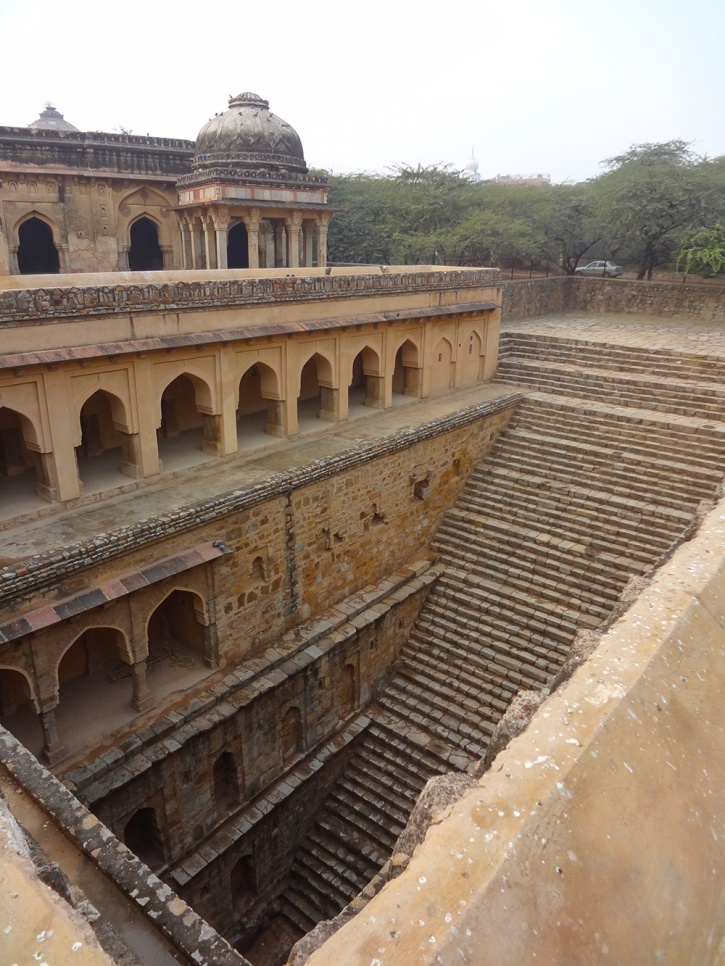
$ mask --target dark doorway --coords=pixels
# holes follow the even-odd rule
[[[147,807],[136,812],[124,828],[123,837],[125,845],[152,869],[162,864],[164,859],[162,843],[154,809]]]
[[[57,274],[60,270],[59,255],[54,243],[52,230],[49,225],[34,216],[23,223],[18,230],[19,245],[17,254],[19,274]]]
[[[240,222],[232,227],[228,232],[227,241],[227,264],[230,269],[249,268],[248,241],[247,231],[244,223]]]
[[[163,270],[163,254],[159,245],[157,226],[148,218],[142,217],[131,226],[130,233],[131,244],[128,258],[130,271],[158,271]]]

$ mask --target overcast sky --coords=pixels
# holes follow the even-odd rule
[[[28,125],[50,100],[78,129],[112,131],[123,125],[134,133],[193,139],[210,116],[227,109],[228,96],[250,90],[269,100],[271,109],[300,133],[308,165],[336,171],[384,170],[397,163],[451,163],[461,168],[474,148],[482,176],[545,172],[556,182],[584,179],[601,173],[600,161],[640,142],[685,138],[700,154],[725,155],[725,0],[453,0],[407,0],[319,0],[315,2],[220,0],[123,0],[0,0],[0,25],[4,51],[0,63],[0,125]]]

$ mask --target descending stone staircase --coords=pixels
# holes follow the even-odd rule
[[[597,628],[608,619],[630,577],[647,573],[682,540],[701,502],[714,498],[725,471],[725,414],[725,372],[709,359],[566,340],[528,338],[508,333],[498,378],[533,387],[486,461],[476,468],[454,507],[446,515],[433,542],[445,568],[421,612],[387,687],[367,714],[373,719],[294,861],[288,889],[280,899],[281,914],[302,934],[320,920],[337,914],[385,862],[425,781],[442,770],[468,770],[485,754],[491,734],[513,696],[521,688],[541,688],[560,669],[579,630]]]

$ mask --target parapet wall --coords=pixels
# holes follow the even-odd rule
[[[725,285],[672,282],[657,282],[560,276],[551,278],[501,282],[502,300],[502,323],[549,314],[577,311],[592,313],[601,312],[653,316],[661,318],[685,318],[716,322],[725,321]]]
[[[721,883],[725,872],[725,852],[720,848],[725,810],[725,756],[721,753],[725,719],[725,501],[708,516],[695,539],[681,547],[570,681],[543,704],[526,731],[501,752],[477,787],[464,795],[429,831],[405,872],[391,883],[354,919],[309,958],[309,966],[344,963],[426,964],[613,963],[635,966],[647,962],[721,964],[725,939]]]

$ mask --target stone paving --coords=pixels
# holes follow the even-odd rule
[[[631,578],[650,574],[690,532],[699,509],[718,494],[725,468],[725,365],[725,335],[716,326],[616,317],[576,318],[548,317],[509,325],[502,335],[502,361],[496,381],[514,380],[528,393],[486,462],[475,469],[456,505],[446,514],[434,541],[442,572],[427,599],[389,683],[369,713],[371,723],[295,858],[289,885],[280,902],[281,916],[301,935],[317,921],[338,914],[387,858],[426,779],[442,770],[471,771],[483,757],[499,718],[519,689],[542,689],[565,663],[577,633],[603,628],[612,617]]]

